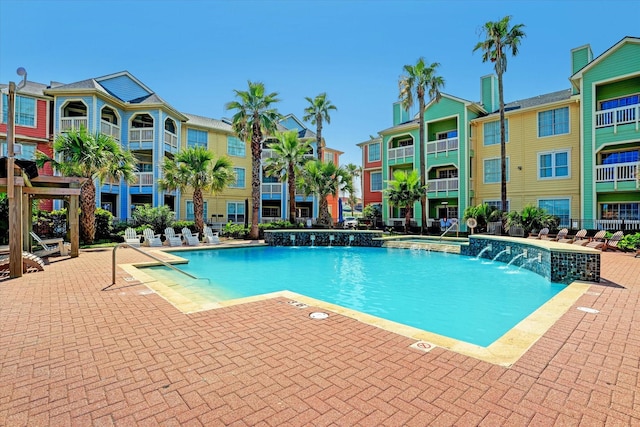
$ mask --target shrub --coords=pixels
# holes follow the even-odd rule
[[[8,244],[8,231],[9,227],[8,223],[9,211],[8,198],[7,193],[2,193],[0,196],[0,244]]]
[[[109,211],[99,208],[97,208],[95,212],[95,223],[96,227],[95,240],[100,240],[109,239],[112,233],[113,225],[112,226],[113,219],[113,215]]]
[[[248,237],[250,231],[250,227],[245,227],[241,224],[235,224],[231,222],[227,223],[222,231],[222,235],[227,237],[238,238],[244,239]]]
[[[633,234],[629,234],[624,236],[620,241],[618,245],[619,248],[625,250],[633,250],[640,249],[640,233]]]
[[[145,205],[136,207],[132,214],[133,227],[137,227],[143,224],[149,225],[154,231],[154,233],[162,233],[165,228],[172,226],[175,220],[175,213],[170,210],[168,206],[165,205],[157,207],[152,207],[146,203]]]
[[[172,226],[178,233],[182,232],[180,230],[185,227],[189,228],[192,233],[196,233],[195,223],[194,221],[180,220],[181,221],[177,221],[173,222]],[[160,232],[163,233],[164,231],[164,227]]]
[[[463,216],[463,222],[470,218],[474,218],[478,224],[474,229],[478,232],[482,232],[487,230],[487,224],[490,222],[502,221],[502,211],[486,203],[475,206],[470,206],[465,209]]]

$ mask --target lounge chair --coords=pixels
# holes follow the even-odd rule
[[[211,228],[207,226],[205,226],[203,231],[205,242],[211,244],[221,244],[221,241],[219,240],[219,236],[217,232],[213,232]]]
[[[141,236],[137,235],[136,230],[130,227],[128,227],[125,231],[124,240],[129,246],[136,247],[140,247],[140,237]]]
[[[183,243],[180,235],[177,235],[172,227],[167,227],[164,231],[165,237],[165,241],[164,243],[169,246],[182,246]]]
[[[554,241],[558,241],[561,239],[565,239],[568,234],[568,229],[566,228],[560,229],[556,236],[552,237],[543,237],[544,239]]]
[[[144,242],[143,243],[144,246],[154,247],[158,247],[162,246],[162,242],[160,238],[160,234],[154,234],[153,230],[149,228],[145,228],[143,231]]]
[[[32,253],[27,252],[23,250],[22,255],[23,273],[33,272],[38,271],[43,271],[45,264],[43,260],[38,256]],[[10,269],[10,255],[2,255],[0,258],[0,277],[3,273],[7,274]]]
[[[589,240],[587,239],[586,238],[587,230],[585,229],[581,229],[573,236],[565,236],[565,238],[558,239],[558,242],[563,243],[573,243],[577,241],[585,239],[585,240]]]
[[[531,235],[531,234],[527,237],[530,239],[537,239],[541,240],[547,236],[549,232],[549,228],[545,227],[546,228],[542,228],[537,235]]]
[[[620,241],[624,236],[624,235],[623,231],[618,231],[613,234],[611,238],[606,240],[601,248],[602,251],[606,251],[609,249],[615,250],[619,250],[618,245]]]
[[[187,227],[182,228],[182,235],[185,242],[188,246],[197,246],[200,244],[199,237],[199,233],[192,234],[191,230]]]
[[[64,242],[64,238],[59,238],[43,239],[36,234],[35,232],[31,231],[30,234],[32,237],[42,249],[37,251],[32,251],[32,253],[40,257],[49,256],[58,253],[63,256],[67,256],[70,249],[70,243]]]
[[[599,249],[603,247],[605,243],[606,230],[600,230],[585,244],[583,246],[595,249]]]

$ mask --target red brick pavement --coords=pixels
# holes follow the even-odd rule
[[[280,298],[185,315],[142,285],[124,281],[125,272],[119,269],[116,287],[102,291],[111,281],[111,250],[84,250],[78,258],[52,258],[45,271],[0,283],[0,426],[206,425],[265,426],[300,425],[479,426],[560,425],[565,426],[640,425],[640,261],[629,254],[602,253],[602,283],[594,285],[513,367],[504,368],[439,348],[427,353],[408,348],[414,341],[334,313],[326,320],[312,320],[308,316],[315,308],[296,308]],[[118,252],[118,262],[141,261],[141,256],[127,249]],[[576,310],[579,305],[601,310],[597,315]]]

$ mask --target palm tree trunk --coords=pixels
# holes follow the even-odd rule
[[[424,114],[425,106],[424,95],[418,95],[419,107],[419,137],[418,152],[420,163],[420,180],[421,188],[425,188],[426,182],[426,154]],[[426,196],[426,192],[425,191],[420,200],[422,213],[421,218],[421,234],[424,234],[427,228]]]
[[[295,173],[293,165],[289,165],[288,176],[288,181],[289,203],[289,220],[292,224],[296,224],[296,210],[295,205],[296,207],[295,193],[296,189],[295,184]]]
[[[81,238],[83,242],[89,244],[93,243],[95,236],[95,217],[96,195],[96,188],[93,179],[89,178],[81,188],[80,203],[81,212],[80,215],[80,224]]]
[[[318,159],[320,162],[324,162],[324,147],[322,139],[322,117],[318,115],[316,118],[317,127],[316,129],[317,145]],[[330,224],[328,209],[328,205],[325,197],[321,195],[319,197],[319,221],[321,224],[328,225]]]
[[[258,226],[259,220],[260,196],[261,176],[261,169],[262,135],[259,122],[256,117],[253,124],[251,143],[252,159],[252,203],[251,226],[249,236],[251,239],[256,240],[259,238],[259,230]]]
[[[202,189],[198,188],[195,188],[193,194],[194,213],[195,219],[195,223],[196,231],[202,235],[204,227],[204,219],[203,221],[204,208],[203,210],[204,205]]]
[[[498,87],[499,93],[500,115],[500,141],[501,163],[501,204],[503,213],[507,211],[507,200],[506,167],[506,140],[505,117],[505,113],[503,91],[503,84],[502,73],[498,73]]]
[[[412,209],[411,205],[407,205],[406,209],[405,218],[405,233],[407,234],[409,233],[410,225],[412,214]]]

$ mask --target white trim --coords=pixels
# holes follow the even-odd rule
[[[571,133],[571,110],[567,104],[566,106],[553,108],[539,111],[536,115],[536,133],[538,139],[543,139],[557,136],[570,135]],[[546,112],[559,110],[566,108],[567,110],[567,124],[568,128],[566,133],[553,133],[548,135],[542,136],[540,134],[540,114]]]
[[[496,182],[486,182],[485,169],[485,162],[488,160],[498,160],[501,167],[501,157],[488,157],[482,159],[482,170],[483,184],[491,185],[492,184],[501,184],[501,179]],[[506,156],[506,164],[507,162],[506,172],[508,176],[508,179],[506,179],[506,182],[509,183],[511,174],[510,173],[510,156]],[[501,171],[500,174],[501,176]]]
[[[564,149],[557,149],[541,151],[536,153],[537,159],[537,179],[542,181],[555,180],[562,180],[571,178],[571,148],[566,148]],[[555,162],[556,154],[560,153],[567,153],[567,166],[568,172],[567,176],[556,176],[555,173],[556,166]],[[552,166],[553,175],[549,177],[542,177],[540,173],[541,171],[541,166],[540,157],[544,155],[552,155]]]

